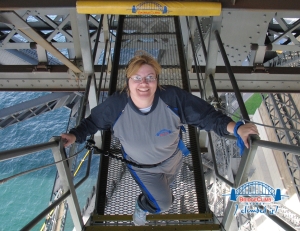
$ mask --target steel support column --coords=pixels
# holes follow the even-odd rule
[[[75,189],[73,182],[73,178],[69,167],[68,162],[64,161],[57,164],[58,173],[60,177],[60,179],[64,192],[67,192],[69,189],[71,193],[67,200],[71,215],[76,231],[80,231],[82,230],[84,225],[83,222],[79,205]],[[56,162],[60,161],[66,158],[66,157],[60,137],[52,137],[49,142],[54,141],[58,142],[58,147],[52,148],[53,155]]]

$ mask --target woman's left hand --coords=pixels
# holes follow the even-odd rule
[[[247,148],[249,148],[248,137],[249,135],[254,134],[259,135],[258,129],[257,129],[256,125],[250,122],[240,126],[237,131],[237,132],[240,136],[244,143]]]

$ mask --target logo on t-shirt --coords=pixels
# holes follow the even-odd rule
[[[163,129],[161,130],[157,133],[155,133],[157,134],[155,135],[160,137],[169,135],[169,134],[173,132],[171,130]]]

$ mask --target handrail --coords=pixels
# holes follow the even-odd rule
[[[2,161],[11,159],[29,154],[36,152],[41,151],[55,147],[59,144],[58,143],[57,141],[50,141],[52,142],[43,143],[35,145],[27,146],[19,148],[3,151],[0,152],[0,162]]]
[[[43,219],[57,206],[62,202],[71,194],[70,190],[69,190],[61,196],[50,205],[44,210],[39,214],[32,220],[19,231],[27,231],[32,229],[39,221]]]
[[[291,145],[287,144],[280,143],[269,141],[262,140],[256,139],[252,139],[252,145],[260,146],[263,147],[277,150],[282,151],[287,151],[296,155],[300,155],[300,146]],[[224,137],[232,140],[236,140],[236,137],[235,137],[231,135],[225,135]]]
[[[73,183],[73,178],[71,177],[71,173],[67,163],[65,163],[67,159],[61,141],[61,137],[54,137],[48,142],[24,147],[5,151],[0,152],[0,161],[2,161],[19,157],[24,156],[31,153],[48,149],[52,149],[53,153],[60,176],[62,178],[62,182],[64,189],[66,192],[60,197],[56,200],[38,215],[26,225],[21,229],[22,231],[29,230],[34,227],[37,223],[47,215],[58,205],[63,201],[68,198],[68,201],[73,209],[71,213],[75,227],[80,230],[83,225],[81,216],[78,212],[79,206],[75,190],[78,187],[87,179],[89,175],[91,159],[91,155],[89,156],[88,165],[85,177],[79,181],[75,186]],[[71,196],[71,198],[67,197]]]

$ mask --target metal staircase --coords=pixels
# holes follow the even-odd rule
[[[187,147],[189,147],[191,152],[189,156],[184,158],[184,163],[181,172],[178,176],[173,186],[173,193],[175,197],[175,201],[169,211],[159,215],[147,215],[147,226],[139,227],[133,225],[132,220],[132,215],[134,208],[135,199],[140,193],[138,187],[130,175],[125,165],[113,159],[107,157],[103,157],[101,162],[98,180],[96,204],[95,212],[91,217],[90,223],[86,226],[86,230],[205,230],[220,230],[220,225],[214,223],[214,218],[208,207],[205,185],[199,146],[197,132],[195,128],[187,126],[187,132],[183,134],[183,139]],[[181,31],[178,17],[124,16],[120,16],[116,39],[110,89],[109,94],[111,94],[115,91],[123,88],[126,78],[124,71],[124,67],[137,51],[144,50],[156,58],[161,64],[163,69],[160,78],[160,84],[171,84],[182,88],[189,91],[189,87],[188,82],[181,35]],[[103,149],[108,150],[115,155],[121,155],[121,151],[120,142],[108,132],[105,132],[103,138]]]

